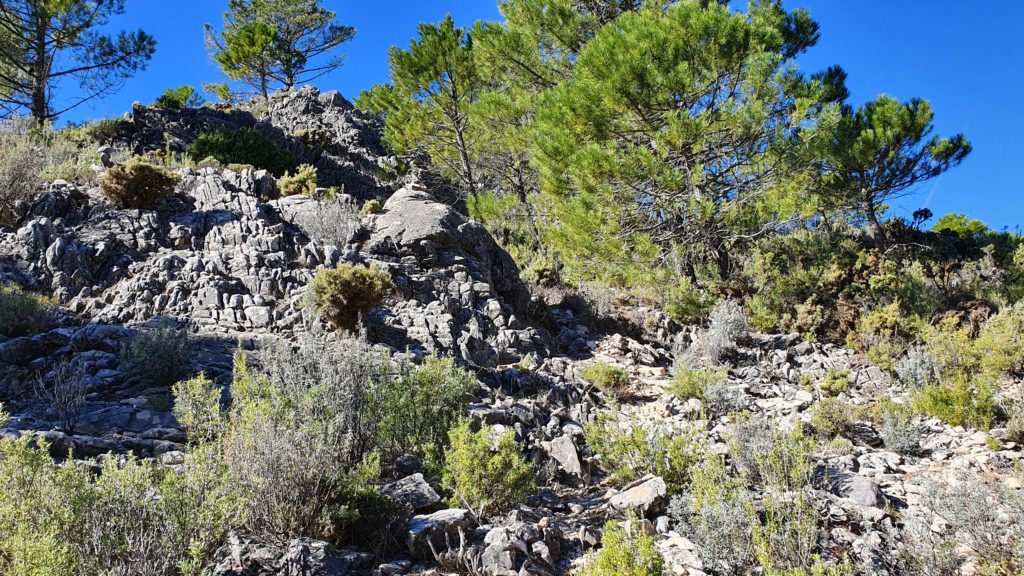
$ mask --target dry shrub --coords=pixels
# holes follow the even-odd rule
[[[180,178],[162,167],[148,163],[137,157],[125,163],[110,168],[100,182],[101,191],[106,198],[123,208],[145,209],[153,207],[158,201],[171,195]]]
[[[362,316],[381,303],[395,289],[390,274],[374,266],[368,267],[341,262],[336,268],[320,270],[310,285],[310,296],[313,307],[336,328],[346,330],[354,329]]]

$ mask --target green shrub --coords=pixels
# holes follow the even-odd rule
[[[199,576],[212,559],[228,530],[239,522],[243,496],[228,479],[225,469],[203,449],[188,455],[180,470],[159,468],[131,457],[107,457],[95,476],[73,462],[58,466],[49,455],[45,442],[34,448],[29,435],[0,440],[0,572],[13,575],[142,574],[157,576]]]
[[[194,351],[187,331],[165,326],[139,330],[122,345],[119,356],[122,367],[127,372],[152,384],[159,386],[170,386],[188,374]]]
[[[856,330],[847,336],[847,345],[852,348],[866,355],[871,361],[884,370],[890,371],[894,370],[896,361],[910,347],[910,343],[924,330],[924,324],[919,318],[905,314],[897,301],[887,306],[876,309],[859,320]]]
[[[211,156],[215,158],[222,164],[228,166],[232,164],[247,164],[267,170],[279,177],[297,168],[298,162],[292,153],[280,148],[265,137],[251,129],[233,129],[219,128],[200,134],[188,150],[188,155],[196,162]]]
[[[691,434],[671,428],[643,425],[638,421],[620,422],[611,414],[604,414],[584,428],[586,441],[591,451],[599,456],[603,467],[617,484],[626,484],[646,474],[651,474],[662,477],[670,493],[674,493],[687,484],[691,465],[698,460],[699,447]]]
[[[810,417],[810,425],[821,438],[828,439],[847,435],[852,431],[855,418],[852,407],[836,398],[823,398],[812,407]]]
[[[183,85],[176,88],[168,88],[154,103],[155,107],[163,108],[173,110],[181,110],[187,108],[197,108],[203,105],[204,101],[202,97],[194,87],[187,85]]]
[[[825,376],[820,383],[820,390],[822,394],[830,397],[834,397],[849,391],[851,386],[850,379],[850,371],[845,369],[841,370],[833,370],[826,372]]]
[[[886,447],[898,453],[909,455],[915,455],[919,453],[921,448],[920,444],[921,432],[920,428],[912,422],[911,416],[902,410],[890,410],[883,413],[880,435]]]
[[[380,213],[383,207],[383,204],[380,199],[375,198],[365,201],[359,211],[359,216],[363,216]]]
[[[644,528],[638,518],[630,515],[624,527],[610,520],[605,526],[600,549],[588,555],[579,576],[662,576],[665,572],[664,559],[658,549],[653,538]]]
[[[629,383],[628,373],[624,368],[606,363],[599,363],[588,366],[581,371],[580,376],[585,380],[596,387],[607,396],[614,399],[624,399],[630,396],[628,387]]]
[[[10,338],[34,335],[48,330],[52,323],[52,318],[56,303],[52,298],[27,291],[12,283],[0,283],[0,334]]]
[[[667,391],[681,399],[687,399],[691,398],[704,399],[707,388],[721,384],[727,380],[728,372],[724,369],[694,369],[683,366],[679,366]]]
[[[294,175],[288,172],[278,180],[277,185],[280,195],[285,197],[294,195],[301,194],[311,197],[315,195],[317,187],[317,170],[313,165],[303,164],[297,168]]]
[[[380,469],[378,460],[372,455],[373,423],[364,411],[369,387],[386,371],[379,356],[358,340],[335,343],[309,341],[294,348],[282,342],[263,350],[260,357],[265,373],[254,372],[243,353],[236,354],[231,392],[232,404],[224,419],[222,437],[215,443],[235,484],[249,496],[245,512],[245,530],[263,542],[280,545],[295,537],[309,537],[342,543],[366,503],[374,501]],[[213,415],[213,408],[201,412]]]
[[[147,162],[136,157],[123,164],[109,168],[100,182],[100,189],[106,198],[123,208],[147,209],[153,207],[158,201],[171,195],[180,180],[178,176],[161,167]]]
[[[192,442],[198,444],[205,443],[221,436],[224,425],[224,416],[220,402],[223,391],[203,373],[194,378],[176,383],[172,388],[174,399],[173,413],[179,424],[187,431]]]
[[[1002,310],[987,321],[980,329],[975,345],[980,352],[980,363],[983,371],[993,377],[997,378],[1007,374],[1015,376],[1024,376],[1024,300]]]
[[[370,391],[367,408],[376,424],[376,448],[387,461],[406,452],[426,457],[429,464],[438,462],[448,439],[448,432],[463,413],[477,386],[475,376],[456,366],[452,359],[430,356],[419,366],[403,365],[397,378],[385,379]]]
[[[1013,409],[1009,418],[1006,424],[1006,436],[1008,440],[1020,445],[1024,445],[1024,407],[1017,405]]]
[[[486,426],[474,432],[470,420],[464,420],[454,426],[449,433],[450,448],[446,451],[442,485],[452,493],[448,501],[454,506],[465,506],[482,518],[494,517],[512,509],[536,491],[536,473],[522,453],[513,432],[505,432],[493,446],[491,429]]]
[[[963,426],[986,430],[990,428],[996,412],[996,404],[991,384],[981,378],[973,382],[960,378],[950,382],[924,386],[912,396],[912,405],[915,410],[927,416],[935,417],[952,426]]]
[[[763,517],[760,523],[755,524],[753,535],[755,555],[762,568],[768,571],[784,571],[812,566],[815,562],[814,553],[816,549],[820,517],[814,507],[810,489],[814,466],[809,456],[814,444],[796,427],[790,434],[775,432],[770,437],[767,447],[756,456],[756,463],[764,488]]]
[[[335,269],[323,269],[317,272],[310,286],[309,292],[310,302],[323,318],[330,322],[335,328],[346,330],[354,329],[361,318],[373,308],[383,303],[385,299],[395,288],[389,273],[374,266],[368,267],[341,262]]]
[[[708,315],[712,306],[706,294],[694,287],[689,278],[684,278],[677,287],[668,292],[664,310],[667,315],[674,321],[684,324],[701,322]]]

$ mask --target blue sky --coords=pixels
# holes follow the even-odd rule
[[[786,0],[787,8],[806,7],[823,27],[819,45],[799,60],[802,68],[809,71],[840,63],[849,73],[850,103],[859,104],[884,93],[903,99],[921,95],[933,103],[938,134],[965,133],[974,145],[974,152],[960,167],[920,188],[913,196],[895,201],[892,212],[905,215],[927,205],[936,215],[961,211],[996,228],[1024,226],[1024,184],[1015,169],[1024,161],[1020,137],[1024,132],[1024,118],[1013,106],[1024,90],[1024,44],[1020,37],[1020,22],[1024,20],[1024,2],[1017,0],[855,0]],[[167,86],[223,80],[203,47],[203,23],[219,24],[227,0],[128,0],[128,12],[112,24],[121,28],[142,28],[158,39],[157,53],[146,71],[127,82],[123,90],[103,101],[68,113],[61,120],[77,121],[123,114],[135,100],[153,101]],[[324,5],[338,12],[340,21],[357,28],[357,37],[344,48],[349,57],[344,68],[316,82],[322,89],[335,89],[352,99],[362,90],[387,79],[387,47],[407,44],[421,21],[438,21],[449,13],[466,26],[479,19],[498,19],[495,0],[325,0]]]

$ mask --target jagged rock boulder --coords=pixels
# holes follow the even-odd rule
[[[322,93],[311,85],[300,88],[279,90],[269,97],[265,105],[256,100],[236,109],[205,107],[175,110],[135,104],[129,119],[121,127],[120,143],[137,153],[169,149],[182,154],[202,132],[220,128],[235,129],[250,128],[294,154],[300,163],[311,164],[317,168],[319,183],[323,186],[341,186],[347,194],[362,198],[384,195],[393,188],[380,174],[390,172],[396,161],[386,153],[381,142],[379,120],[362,113],[336,91]]]

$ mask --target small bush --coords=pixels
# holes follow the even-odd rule
[[[609,522],[605,525],[601,548],[587,557],[579,576],[661,576],[665,573],[664,560],[656,545],[653,537],[646,532],[641,523],[636,517],[630,516],[624,528],[615,522]]]
[[[405,453],[410,453],[426,457],[428,462],[438,462],[448,439],[448,432],[463,413],[477,386],[475,376],[456,366],[452,359],[430,356],[419,366],[403,365],[399,377],[385,379],[370,390],[367,408],[376,424],[376,448],[388,460]]]
[[[700,322],[706,317],[711,307],[705,294],[694,287],[692,283],[688,278],[684,278],[678,287],[669,291],[664,308],[665,313],[674,321],[683,324]]]
[[[326,245],[332,245],[340,248],[345,246],[353,240],[361,225],[350,204],[337,199],[322,199],[317,202],[314,210],[300,212],[294,221],[307,235],[311,239]]]
[[[152,207],[160,200],[172,194],[180,178],[162,167],[147,162],[139,158],[133,158],[127,162],[108,169],[100,183],[100,189],[106,198],[123,208],[147,209]]]
[[[706,390],[710,387],[721,385],[727,381],[728,372],[724,369],[695,369],[679,366],[667,391],[681,399],[687,399],[691,398],[704,399]]]
[[[884,370],[892,371],[898,358],[910,347],[910,343],[923,331],[924,324],[918,317],[906,315],[897,301],[887,306],[881,307],[860,318],[856,330],[848,334],[847,339],[848,346],[866,355],[871,361]]]
[[[741,306],[731,299],[725,299],[720,302],[710,311],[708,328],[698,334],[695,346],[701,356],[713,362],[718,362],[726,355],[736,350],[738,340],[749,328],[749,319]]]
[[[212,156],[225,166],[233,164],[247,164],[270,171],[279,178],[289,171],[295,170],[299,164],[293,154],[279,147],[265,137],[251,129],[233,129],[222,128],[201,133],[188,150],[188,155],[196,162]]]
[[[1006,435],[1009,440],[1018,444],[1024,445],[1024,407],[1017,405],[1012,411],[1009,419],[1006,424]]]
[[[921,434],[920,428],[912,422],[911,418],[904,411],[888,411],[883,414],[880,435],[886,447],[898,453],[909,455],[915,455],[919,453],[921,448],[920,444]]]
[[[25,290],[13,283],[0,283],[0,333],[10,338],[33,335],[46,331],[52,325],[55,303],[51,298],[33,293]]]
[[[390,274],[374,266],[366,267],[343,262],[333,269],[323,269],[318,272],[311,283],[309,293],[312,306],[336,328],[344,330],[354,329],[361,318],[373,308],[383,303],[385,299],[395,289]]]
[[[470,420],[463,420],[452,428],[449,434],[450,447],[446,453],[442,484],[452,494],[448,501],[454,506],[465,506],[482,518],[494,517],[512,509],[536,491],[536,473],[522,453],[512,431],[504,433],[493,445],[491,429],[486,426],[477,431],[472,431]]]
[[[160,327],[140,330],[123,344],[119,356],[122,367],[129,373],[157,386],[170,386],[188,374],[193,355],[193,348],[187,332],[173,327]]]
[[[915,410],[924,415],[938,418],[951,426],[965,426],[985,430],[989,429],[995,416],[996,404],[991,385],[982,380],[972,384],[961,379],[947,384],[928,385],[918,390],[912,398],[912,405]]]
[[[724,381],[708,385],[704,388],[702,402],[704,408],[710,417],[718,417],[743,411],[748,405],[746,394]]]
[[[581,371],[580,376],[585,380],[596,387],[607,396],[614,399],[624,399],[630,395],[628,388],[629,380],[628,373],[624,368],[606,363],[599,363],[588,366]]]
[[[975,345],[981,352],[981,367],[987,374],[997,378],[1007,374],[1014,376],[1024,376],[1024,300],[1004,309],[989,319],[981,328]]]
[[[828,370],[820,384],[820,390],[823,395],[831,397],[838,396],[843,393],[848,392],[851,386],[850,379],[850,370]]]
[[[694,467],[692,484],[689,490],[673,498],[670,503],[668,514],[676,530],[683,534],[697,545],[697,552],[706,566],[724,574],[738,574],[751,564],[753,553],[753,498],[741,479],[729,475],[721,456],[710,456]]]
[[[359,211],[359,216],[364,216],[381,213],[383,208],[383,204],[380,199],[375,198],[365,201]]]
[[[810,424],[820,438],[829,439],[847,435],[851,432],[854,422],[854,416],[850,406],[836,398],[823,398],[811,408]]]
[[[225,422],[220,401],[223,392],[202,372],[198,377],[176,383],[172,388],[174,399],[173,413],[179,424],[188,432],[190,439],[197,444],[205,443],[221,436]]]
[[[317,187],[317,170],[313,165],[303,164],[296,169],[294,175],[290,171],[278,180],[277,185],[280,195],[285,197],[294,195],[301,194],[311,197],[315,195]]]
[[[692,464],[697,461],[699,449],[692,435],[670,428],[642,425],[639,421],[619,422],[611,415],[606,414],[584,427],[586,441],[591,451],[599,455],[603,467],[617,484],[625,484],[647,474],[659,476],[664,480],[670,493],[676,492],[684,486],[689,478],[689,470]]]
[[[942,372],[942,365],[921,346],[914,346],[908,350],[907,354],[895,364],[895,373],[899,381],[911,389],[915,390],[927,385],[937,383]]]
[[[197,108],[203,105],[204,101],[202,97],[193,86],[183,85],[176,88],[169,88],[154,102],[154,106],[172,110],[181,110],[187,108]]]
[[[63,430],[70,434],[74,433],[80,413],[85,403],[87,390],[84,380],[85,372],[81,366],[73,365],[67,362],[57,364],[50,373],[35,382],[36,395],[55,413]]]

